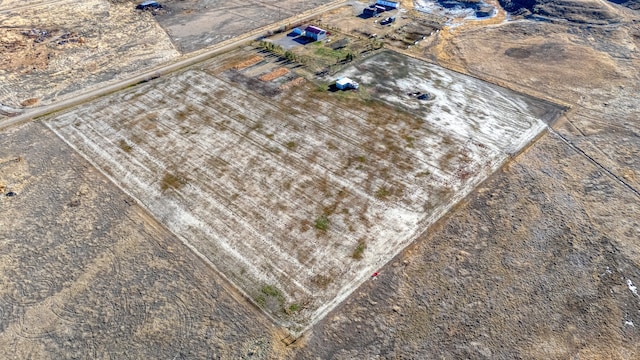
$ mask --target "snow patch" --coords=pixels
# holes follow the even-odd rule
[[[630,291],[637,297],[639,296],[637,289],[637,288],[630,279],[627,279],[626,283]]]

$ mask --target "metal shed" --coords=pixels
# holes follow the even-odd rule
[[[317,41],[321,40],[325,38],[327,33],[326,30],[313,26],[309,26],[303,31],[305,32],[305,36],[314,40]]]
[[[336,88],[341,90],[356,89],[356,91],[359,87],[359,84],[356,82],[346,77],[341,78],[337,79],[335,84]]]
[[[384,0],[377,0],[376,3],[376,5],[384,6],[384,7],[393,9],[397,9],[400,7],[400,3],[399,2]]]

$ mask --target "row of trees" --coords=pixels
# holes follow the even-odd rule
[[[287,61],[300,63],[304,64],[308,60],[304,57],[296,54],[289,50],[285,50],[280,46],[274,43],[265,40],[261,40],[258,45],[261,48],[270,52],[287,60]]]
[[[261,40],[258,44],[260,48],[270,52],[287,60],[287,61],[294,62],[302,64],[306,64],[309,60],[307,57],[299,55],[289,50],[284,50],[284,48],[274,43],[265,40]],[[344,58],[340,62],[350,62],[356,59],[357,55],[352,51],[347,51]]]

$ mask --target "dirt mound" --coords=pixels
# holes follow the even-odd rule
[[[571,22],[580,23],[605,24],[619,22],[619,16],[611,9],[602,3],[595,1],[586,1],[564,0],[557,1],[545,0],[500,0],[500,5],[508,12],[513,15],[529,17],[535,19],[550,19],[548,20],[563,19]],[[639,0],[630,0],[637,2]]]
[[[261,76],[259,79],[263,81],[270,81],[280,77],[289,73],[290,71],[286,68],[279,68],[275,70]]]

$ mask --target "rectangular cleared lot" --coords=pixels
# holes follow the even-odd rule
[[[156,18],[169,35],[180,50],[184,52],[191,52],[243,34],[264,26],[272,24],[326,4],[331,1],[325,0],[289,0],[283,1],[265,0],[233,1],[207,0],[169,0],[162,3],[168,11],[161,11]]]
[[[526,145],[546,127],[543,119],[559,114],[558,108],[483,82],[386,51],[346,71],[364,84],[360,94],[327,92],[308,84],[268,99],[232,81],[228,70],[217,76],[194,69],[135,87],[49,120],[50,127],[150,210],[159,220],[201,254],[284,326],[296,333],[320,318],[433,223],[506,160],[510,154]],[[432,96],[425,102],[407,94],[416,89]],[[375,74],[386,62],[389,74]],[[401,67],[394,68],[389,61],[401,61]]]

